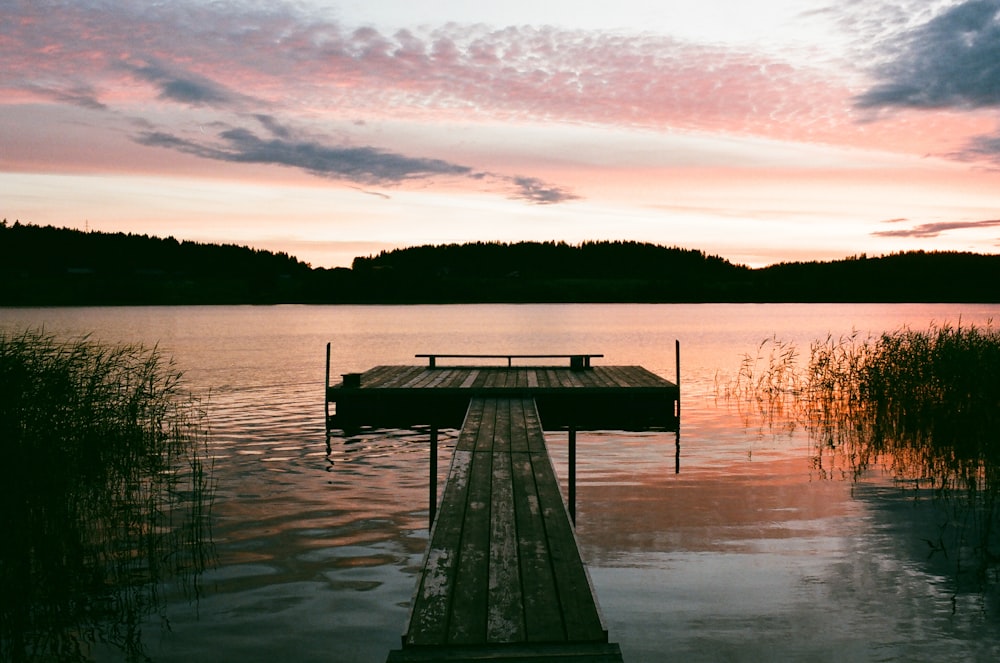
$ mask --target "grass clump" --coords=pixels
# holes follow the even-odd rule
[[[96,643],[120,649],[130,658],[142,658],[141,622],[159,606],[157,583],[169,578],[193,580],[209,561],[208,512],[211,503],[210,468],[206,466],[206,433],[198,403],[181,391],[181,374],[157,350],[135,345],[104,345],[85,338],[64,342],[38,331],[0,335],[0,526],[4,532],[0,549],[0,660],[85,660]]]
[[[950,548],[957,563],[970,569],[969,559],[980,578],[1000,562],[1000,338],[1000,332],[989,325],[983,327],[942,324],[921,331],[903,328],[862,339],[857,333],[836,339],[831,336],[811,344],[808,359],[803,362],[793,345],[770,339],[760,345],[755,356],[746,355],[735,378],[717,389],[726,400],[739,406],[746,421],[787,431],[804,425],[814,443],[813,467],[827,477],[837,470],[856,479],[875,466],[886,467],[900,484],[927,490],[950,505],[948,528],[955,534]],[[934,550],[946,552],[943,541]]]

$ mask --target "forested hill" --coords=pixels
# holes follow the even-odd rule
[[[208,244],[134,234],[92,232],[15,223],[11,226],[5,221],[0,224],[0,305],[39,305],[250,302],[261,301],[280,301],[286,297],[298,297],[297,284],[307,282],[313,271],[308,265],[286,254],[255,250],[244,246]]]
[[[698,251],[632,242],[587,242],[577,246],[559,242],[523,242],[514,244],[478,243],[415,247],[384,252],[374,257],[354,259],[352,272],[359,280],[384,297],[397,296],[407,300],[501,301],[725,301],[732,293],[742,290],[750,273],[749,269]]]
[[[961,301],[1000,302],[1000,256],[963,253],[905,253],[870,258],[863,256],[830,262],[784,263],[761,269],[751,269],[699,251],[634,242],[588,242],[577,246],[558,242],[484,243],[412,247],[355,259],[352,269],[315,269],[289,255],[230,245],[215,245],[129,234],[91,232],[2,222],[0,226],[0,305],[195,304],[255,303],[624,302],[900,302]]]

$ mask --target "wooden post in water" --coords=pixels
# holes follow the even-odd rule
[[[571,425],[568,430],[568,490],[569,494],[568,499],[568,504],[571,518],[575,526],[576,520],[576,512],[575,508],[576,494],[576,431],[575,427]]]
[[[679,432],[679,424],[681,403],[680,396],[681,377],[680,358],[680,340],[676,338],[675,343],[676,382],[677,394],[675,413],[677,418],[678,430]]]
[[[430,476],[429,487],[429,528],[432,527],[436,516],[437,496],[437,480],[438,470],[437,466],[438,456],[437,450],[438,444],[438,429],[436,425],[432,425],[430,431],[430,455],[429,472]]]
[[[331,434],[330,421],[329,404],[330,370],[331,348],[331,344],[329,341],[326,345],[326,362],[324,395],[325,411],[325,427],[328,444],[329,446],[329,438]]]
[[[675,346],[676,368],[676,377],[677,395],[675,411],[676,420],[675,447],[675,474],[679,474],[680,470],[680,457],[681,453],[680,436],[680,416],[681,412],[680,387],[681,382],[680,355],[680,344],[679,339],[675,339]]]

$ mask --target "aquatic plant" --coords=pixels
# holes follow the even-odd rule
[[[836,339],[831,336],[811,344],[808,360],[802,364],[793,345],[772,339],[764,340],[754,356],[746,355],[735,378],[725,383],[718,381],[717,391],[730,403],[738,406],[746,422],[756,421],[763,427],[787,431],[804,425],[813,444],[813,466],[823,477],[838,473],[857,479],[876,466],[888,470],[899,484],[930,492],[938,501],[949,503],[949,520],[942,528],[952,533],[949,542],[937,535],[931,549],[948,554],[949,549],[961,571],[972,570],[981,579],[1000,562],[1000,356],[1000,332],[989,325],[984,327],[941,324],[920,332],[905,327],[864,339],[856,333]]]
[[[84,660],[95,643],[120,649],[131,659],[142,657],[141,622],[159,606],[158,583],[171,577],[197,592],[197,575],[212,558],[207,523],[211,500],[211,466],[207,463],[205,419],[197,401],[181,392],[181,374],[157,350],[135,345],[104,345],[85,338],[65,342],[39,331],[0,335],[0,529],[0,660]]]

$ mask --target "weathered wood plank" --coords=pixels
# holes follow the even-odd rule
[[[472,369],[468,374],[463,381],[460,388],[466,389],[471,388],[475,383],[481,372],[477,369]]]
[[[404,367],[392,366],[378,366],[362,373],[361,382],[363,388],[372,388],[392,378]]]
[[[610,386],[624,388],[639,386],[628,381],[626,376],[616,367],[600,367],[603,369],[600,373]]]
[[[401,367],[402,369],[388,375],[386,379],[380,383],[374,386],[377,388],[398,388],[410,381],[414,377],[422,373],[425,369],[421,367]]]
[[[472,399],[469,406],[456,446],[456,450],[460,450],[472,452],[476,450],[484,416],[485,407],[485,403],[484,399]]]
[[[482,416],[480,425],[476,433],[476,440],[475,451],[482,453],[492,453],[494,442],[494,431],[496,423],[497,409],[497,399],[474,399],[481,402]]]
[[[491,492],[491,483],[493,467],[492,439],[496,421],[496,399],[487,399],[484,405],[482,422],[477,433],[476,450],[473,455],[468,496],[460,541],[458,548],[459,557],[454,587],[447,642],[454,644],[482,644],[486,642],[486,632],[489,594],[488,589]]]
[[[567,639],[571,641],[585,641],[606,640],[607,636],[580,553],[549,455],[545,453],[535,453],[530,455],[539,496],[540,505],[553,564],[559,598],[563,611]]]
[[[447,641],[447,631],[457,564],[462,522],[466,506],[473,452],[458,449],[452,455],[452,462],[439,513],[448,512],[449,518],[438,518],[434,526],[411,610],[410,621],[404,643],[410,645],[440,644]]]
[[[525,453],[529,450],[526,426],[525,423],[525,399],[509,399],[510,417],[509,416],[510,425],[510,451],[513,453]]]
[[[489,559],[489,593],[486,632],[486,641],[492,643],[504,643],[521,642],[525,640],[525,621],[521,589],[520,565],[518,555],[516,522],[514,504],[510,446],[510,401],[505,399],[498,403],[494,435],[492,490],[491,499]]]
[[[544,448],[541,429],[534,403],[530,399],[513,401],[511,411],[512,439],[523,438],[523,444],[516,444],[512,457],[513,500],[517,523],[517,542],[521,568],[527,641],[536,642],[555,642],[565,640],[566,636],[540,505],[529,449],[540,444]]]
[[[527,449],[529,453],[542,454],[547,454],[548,452],[541,423],[536,404],[532,399],[524,399],[523,405],[525,433],[527,444]]]

